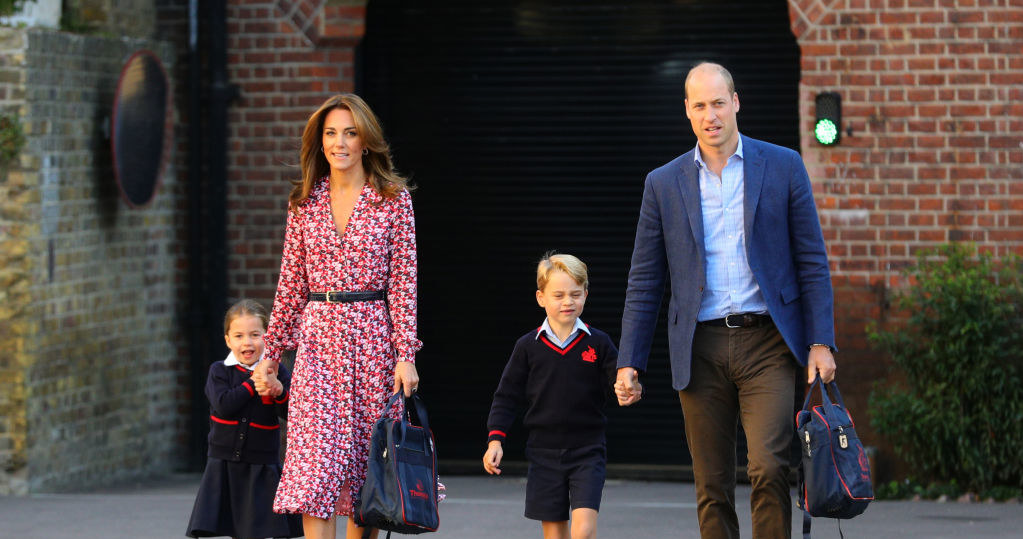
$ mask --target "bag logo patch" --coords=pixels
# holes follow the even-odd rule
[[[418,479],[414,489],[409,489],[410,496],[415,498],[419,498],[428,499],[429,497],[425,490],[423,484]]]
[[[597,355],[595,351],[592,346],[589,346],[587,350],[582,353],[582,357],[583,361],[590,362],[592,363],[596,361]]]
[[[859,447],[858,456],[858,463],[860,467],[861,471],[861,478],[865,481],[870,481],[869,468],[869,462],[862,447]]]

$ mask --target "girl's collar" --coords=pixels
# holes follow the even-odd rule
[[[252,372],[262,359],[263,355],[261,355],[259,359],[251,365],[247,365],[239,361],[232,352],[229,352],[227,356],[224,361],[225,366],[229,366],[238,365]],[[265,355],[265,349],[264,352]]]

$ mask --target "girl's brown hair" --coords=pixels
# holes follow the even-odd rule
[[[384,198],[392,199],[405,189],[411,190],[407,180],[395,171],[389,147],[384,137],[382,128],[376,116],[362,98],[354,94],[340,94],[330,98],[316,111],[311,115],[304,129],[300,155],[302,178],[294,182],[294,186],[289,196],[289,209],[298,212],[298,206],[306,200],[317,181],[330,173],[330,167],[322,148],[323,127],[327,116],[333,109],[345,109],[350,111],[353,117],[356,130],[369,154],[362,156],[362,162],[368,181],[374,190]]]
[[[261,320],[264,331],[268,328],[268,315],[266,310],[263,305],[253,300],[241,300],[230,307],[225,314],[224,323],[224,334],[228,335],[231,324],[234,320],[243,316],[253,316],[257,317]]]

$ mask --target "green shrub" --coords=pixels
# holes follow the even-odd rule
[[[21,8],[25,1],[26,0],[0,0],[0,16],[8,16],[13,15],[18,12]]]
[[[17,117],[4,114],[0,114],[0,166],[6,166],[15,160],[23,148],[26,141],[22,128]]]
[[[976,248],[954,243],[920,255],[916,266],[906,270],[913,285],[895,296],[895,306],[908,314],[905,325],[892,329],[880,329],[873,323],[867,329],[869,340],[893,359],[893,378],[876,383],[868,409],[874,427],[893,444],[897,453],[924,482],[956,485],[978,493],[997,485],[1023,486],[1023,428],[1023,389],[1020,384],[1023,367],[1023,291],[1020,260],[1014,257],[995,263],[989,254],[976,254]]]

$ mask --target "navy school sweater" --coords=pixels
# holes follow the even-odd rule
[[[277,376],[285,391],[266,404],[256,391],[254,382],[251,378],[251,372],[240,365],[226,366],[223,360],[211,364],[205,390],[211,409],[207,456],[224,460],[260,464],[279,464],[280,426],[277,416],[285,417],[290,387],[290,373],[284,365],[280,364]]]
[[[533,447],[568,448],[604,443],[606,420],[603,407],[612,394],[617,372],[617,349],[607,334],[590,326],[591,335],[581,332],[561,349],[542,334],[537,338],[538,330],[533,330],[517,340],[494,396],[488,420],[488,441],[499,440],[503,442],[518,412],[525,408],[523,424],[529,432],[527,444]]]

